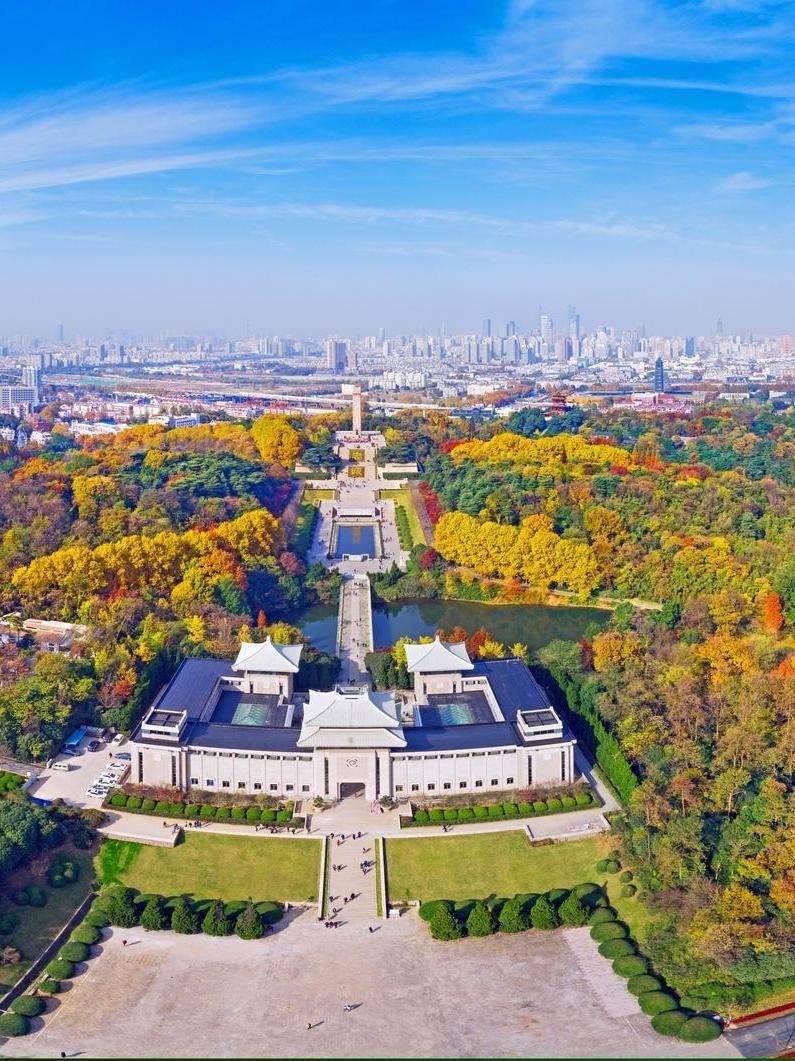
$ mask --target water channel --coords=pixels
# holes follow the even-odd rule
[[[438,628],[449,633],[456,624],[463,627],[469,635],[483,626],[494,639],[509,646],[518,641],[527,645],[531,653],[555,639],[575,640],[582,637],[589,626],[605,626],[611,615],[606,609],[558,607],[542,605],[490,605],[474,602],[435,600],[423,600],[388,604],[378,603],[373,605],[373,634],[376,648],[390,646],[401,637],[433,636]],[[337,605],[318,605],[300,613],[289,620],[299,626],[317,648],[334,654],[336,643]]]

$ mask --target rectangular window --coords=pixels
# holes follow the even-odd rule
[[[412,784],[411,787],[411,791],[419,791],[419,784]]]
[[[212,779],[206,779],[205,787],[209,788],[214,787],[214,780]]]
[[[225,788],[229,788],[230,786],[230,781],[228,780],[222,780],[222,787]]]
[[[479,788],[483,786],[483,781],[481,780],[476,780],[475,783],[475,787]]]
[[[428,791],[434,791],[436,786],[435,787],[435,783],[430,783],[426,786]]]
[[[460,781],[459,784],[459,788],[464,790],[467,786],[467,782],[465,781]]]
[[[138,782],[143,784],[144,778],[143,754],[140,750],[138,753]]]
[[[443,790],[447,790],[451,789],[451,782],[444,782],[443,785]]]
[[[262,785],[261,782],[254,782],[253,787],[255,791],[258,791],[262,789]]]
[[[177,788],[177,766],[176,757],[172,756],[171,763],[171,781],[172,787]]]
[[[329,786],[329,761],[328,757],[324,757],[324,793],[327,797],[330,791]]]
[[[565,782],[566,780],[566,750],[562,748],[561,753],[561,780]]]
[[[514,778],[512,777],[507,777],[506,780],[506,784],[511,785],[515,784],[514,783]]]
[[[403,790],[403,786],[401,785],[395,785],[394,787],[396,792],[402,792]]]
[[[491,779],[490,783],[492,787],[496,787],[499,783],[498,779]]]
[[[294,786],[291,784],[287,784],[286,787],[286,791],[293,791]]]
[[[528,756],[528,785],[533,785],[533,760],[532,756]]]
[[[276,784],[269,784],[269,790],[272,791],[278,791],[278,785]]]
[[[247,786],[246,785],[245,781],[239,781],[237,784],[238,789],[243,789]]]
[[[310,786],[308,785],[302,785],[301,787],[301,791],[304,792],[309,792],[310,790]]]
[[[193,785],[198,785],[199,783],[199,779],[191,776],[190,780],[190,784]]]

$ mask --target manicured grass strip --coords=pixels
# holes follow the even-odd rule
[[[104,846],[119,845],[123,848],[138,848],[136,852],[112,850],[107,854],[101,852],[96,864],[102,883],[122,882],[141,891],[166,895],[187,894],[195,898],[240,899],[292,901],[315,901],[318,876],[319,840],[306,838],[284,839],[255,837],[196,835],[187,833],[182,842],[172,849],[110,841]]]
[[[400,507],[404,510],[407,527],[411,539],[408,548],[420,543],[425,544],[425,538],[410,489],[406,486],[402,486],[399,490],[395,491],[384,492],[384,497],[394,501],[396,509],[396,519],[399,520],[397,513]],[[400,530],[400,521],[398,525]]]
[[[376,898],[376,914],[378,918],[382,917],[384,912],[381,895],[382,865],[384,842],[382,838],[377,838],[375,844],[375,876]]]

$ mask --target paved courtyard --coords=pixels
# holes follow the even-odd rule
[[[443,1057],[544,1056],[737,1057],[737,1052],[725,1041],[693,1047],[655,1035],[583,929],[438,943],[430,939],[425,925],[412,915],[379,926],[373,934],[358,920],[337,929],[325,929],[311,912],[302,912],[273,936],[258,942],[126,931],[130,945],[123,949],[120,930],[103,944],[103,952],[60,998],[34,1035],[2,1044],[4,1056],[29,1056],[136,1057]]]

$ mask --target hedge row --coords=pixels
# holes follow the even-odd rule
[[[24,785],[26,780],[23,776],[7,770],[0,770],[0,793],[11,792],[18,790]]]
[[[169,929],[184,934],[191,934],[201,931],[211,935],[225,935],[235,932],[244,939],[259,938],[284,915],[280,903],[268,901],[257,903],[242,900],[223,903],[217,900],[205,900],[193,901],[183,896],[167,897],[150,893],[139,893],[134,889],[118,886],[103,891],[94,902],[83,924],[99,928],[97,921],[105,920],[106,924],[127,929],[139,925],[148,931]],[[75,944],[80,945],[74,935]]]
[[[116,791],[108,799],[106,805],[131,812],[164,817],[178,817],[193,820],[198,818],[203,820],[230,821],[240,824],[256,824],[260,823],[281,824],[295,824],[301,819],[295,819],[293,813],[294,806],[293,801],[288,801],[282,810],[264,809],[258,807],[220,806],[180,802],[158,801]]]
[[[545,801],[523,802],[516,803],[508,802],[470,807],[448,808],[418,809],[411,820],[401,819],[401,826],[409,827],[452,822],[466,823],[487,820],[530,817],[579,810],[599,804],[598,798],[588,789],[575,796],[565,796],[559,799],[551,798]]]

